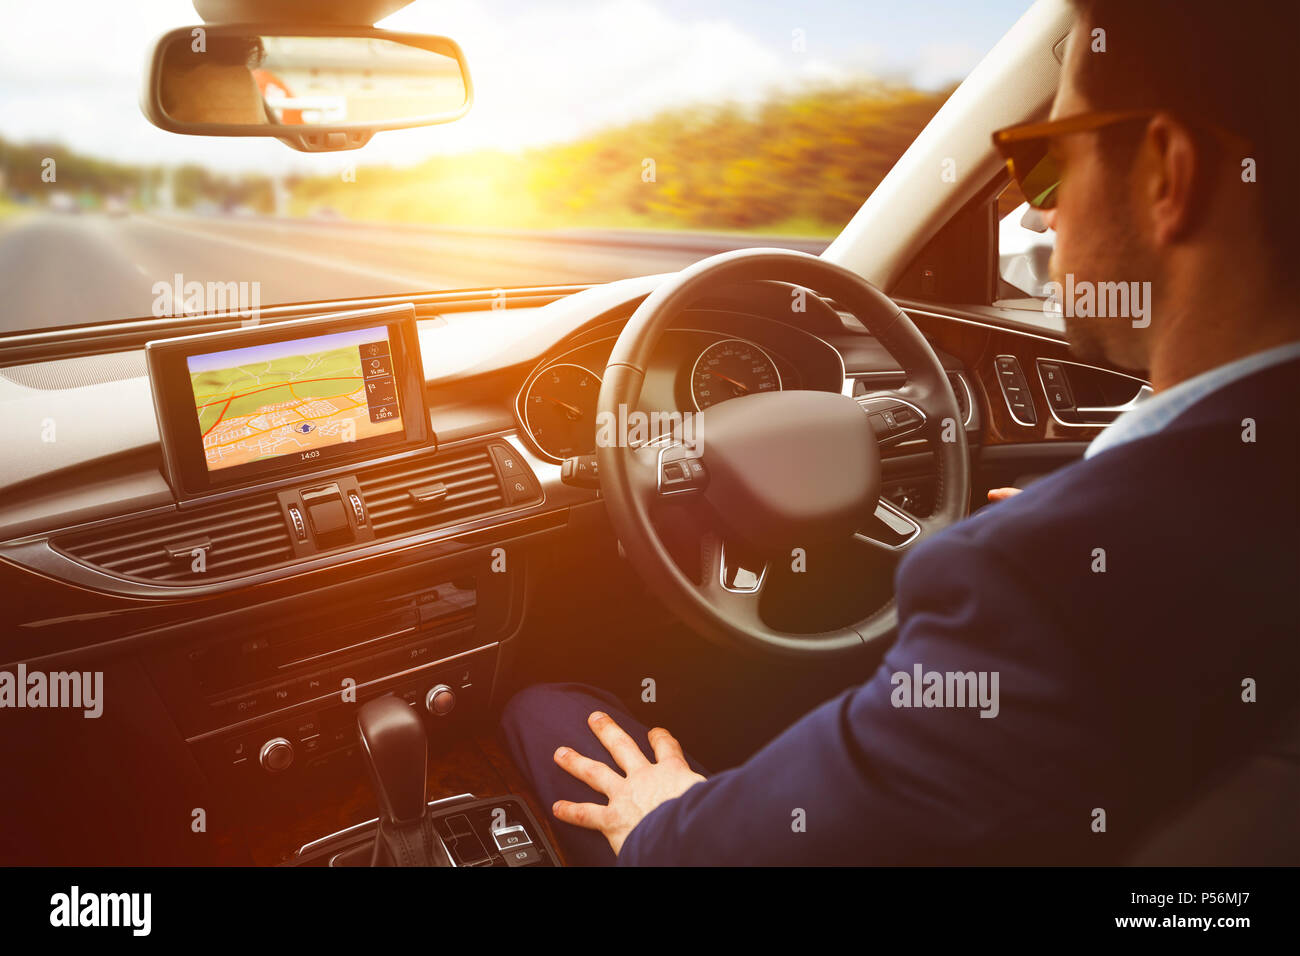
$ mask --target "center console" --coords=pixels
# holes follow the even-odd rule
[[[476,799],[472,794],[463,794],[428,802],[434,830],[449,856],[449,865],[456,867],[498,867],[559,866],[559,860],[549,840],[524,801],[516,795]],[[371,861],[378,818],[352,827],[302,846],[288,865],[318,867],[369,866]]]
[[[488,716],[500,658],[522,612],[525,562],[521,551],[479,545],[473,521],[540,502],[540,489],[511,446],[499,439],[439,450],[429,419],[414,311],[407,305],[152,342],[147,353],[166,473],[178,507],[161,528],[128,529],[110,540],[66,541],[69,552],[103,564],[140,552],[141,560],[120,571],[153,584],[188,587],[201,596],[176,640],[158,640],[146,659],[154,684],[205,775],[272,840],[282,861],[288,840],[360,817],[356,788],[369,774],[379,798],[380,816],[316,841],[290,862],[311,864],[555,866],[557,859],[524,801],[515,796],[426,799],[427,739],[442,747],[473,739],[469,729]],[[377,543],[422,537],[422,550],[369,555]],[[472,785],[490,793],[500,787],[481,778]],[[448,527],[445,545],[431,536]],[[161,539],[164,561],[151,545]]]
[[[429,580],[419,573],[389,575],[391,591],[358,586],[349,597],[334,591],[292,599],[242,615],[223,615],[203,623],[206,638],[161,650],[149,659],[155,684],[209,778],[244,795],[270,798],[312,790],[327,776],[361,776],[355,714],[364,702],[389,693],[398,696],[421,713],[431,729],[453,727],[487,714],[502,638],[509,632],[509,610],[517,600],[515,575],[495,574],[485,561],[449,578]]]
[[[556,854],[524,800],[513,795],[475,799],[470,793],[428,801],[427,785],[428,743],[423,722],[406,701],[390,695],[370,700],[355,713],[362,754],[377,799],[378,817],[302,846],[289,865],[364,866],[526,867],[559,865]]]

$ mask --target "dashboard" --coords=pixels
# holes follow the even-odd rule
[[[564,462],[595,450],[597,398],[619,333],[660,278],[649,276],[596,287],[513,293],[508,309],[497,309],[487,293],[456,293],[268,309],[257,331],[200,319],[160,320],[113,349],[0,361],[0,441],[11,454],[0,460],[0,590],[13,597],[0,620],[0,662],[35,661],[79,669],[98,658],[138,675],[140,693],[122,692],[157,719],[117,708],[105,717],[156,729],[157,746],[182,747],[209,777],[263,807],[282,799],[291,809],[331,785],[359,779],[355,718],[339,687],[355,688],[355,702],[395,693],[446,727],[481,720],[497,702],[526,628],[585,595],[592,573],[604,573],[615,549],[599,488],[565,479]],[[907,376],[879,342],[830,303],[810,297],[808,313],[792,314],[788,286],[754,282],[692,305],[661,336],[647,366],[639,411],[687,414],[766,391],[817,390],[851,395],[873,417]],[[949,371],[972,450],[987,457],[992,445],[1008,445],[1008,467],[1022,469],[1025,442],[1073,446],[1091,433],[1029,378],[1047,360],[1064,370],[1065,344],[908,308]],[[906,427],[887,437],[873,419],[881,445],[882,497],[922,515],[936,494],[932,454]],[[1040,410],[1033,426],[1012,400],[999,363],[1015,356],[1025,374],[1011,384]],[[1125,395],[1091,394],[1079,370],[1070,367],[1071,387],[1082,410],[1121,403]],[[238,350],[274,348],[250,369]],[[306,378],[330,380],[309,391],[297,387]],[[173,340],[147,353],[145,341]],[[338,400],[332,412],[309,403]]]
[[[658,282],[653,275],[575,292],[556,291],[500,311],[479,295],[473,307],[406,299],[371,306],[394,315],[376,316],[300,306],[267,311],[260,336],[297,343],[274,362],[301,364],[328,355],[310,338],[341,320],[389,331],[376,394],[396,385],[390,398],[357,398],[352,417],[379,424],[394,406],[403,425],[367,448],[356,442],[306,463],[299,453],[231,485],[202,487],[196,497],[169,482],[168,414],[203,421],[194,376],[238,368],[225,359],[191,365],[190,356],[226,356],[226,338],[192,340],[178,352],[174,407],[164,371],[161,389],[152,389],[143,350],[0,368],[0,397],[8,411],[0,426],[14,454],[0,466],[0,582],[26,596],[3,623],[5,656],[75,649],[162,627],[194,627],[198,615],[251,607],[269,599],[308,600],[315,590],[423,560],[474,562],[504,541],[543,540],[603,508],[597,489],[565,483],[560,465],[595,448],[595,402],[613,345],[636,307]],[[792,314],[788,286],[760,281],[693,304],[662,334],[646,372],[641,411],[695,413],[753,392],[802,389],[848,393],[866,404],[872,393],[904,384],[902,371],[878,342],[823,300],[810,298],[808,313]],[[921,442],[891,438],[885,451],[901,470],[885,492],[924,508],[926,457]],[[983,425],[962,361],[944,354],[970,436],[976,439]],[[214,453],[199,442],[201,427],[190,421],[187,456],[195,473]],[[328,415],[310,428],[299,422],[289,440],[310,442],[334,420]],[[41,442],[41,423],[52,417],[62,424],[58,442]],[[82,622],[102,617],[114,625],[94,634]],[[356,374],[353,352],[376,345],[349,343],[346,367]],[[416,393],[399,381],[423,367]],[[228,374],[236,392],[246,383]]]
[[[664,333],[645,375],[640,411],[663,413],[695,413],[743,395],[772,391],[803,389],[842,392],[846,371],[839,351],[818,336],[768,318],[713,310],[690,310]],[[516,397],[516,412],[525,435],[542,458],[554,462],[594,452],[596,444],[596,405],[604,370],[617,337],[616,330],[603,329],[589,334],[581,344],[566,343],[564,348],[547,356],[528,374]]]

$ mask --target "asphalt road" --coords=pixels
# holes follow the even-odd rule
[[[818,253],[825,242],[665,233],[595,232],[518,233],[391,226],[324,221],[291,221],[134,214],[115,216],[93,213],[33,213],[0,222],[0,333],[149,316],[155,314],[156,283],[174,284],[178,273],[186,283],[245,283],[251,298],[255,283],[261,306],[393,293],[597,282],[678,269],[709,254],[729,248],[779,244]]]

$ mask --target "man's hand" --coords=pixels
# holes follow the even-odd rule
[[[1022,489],[1011,487],[1002,487],[988,490],[988,500],[990,503],[1004,500],[1020,493]]]
[[[607,715],[598,711],[588,717],[590,728],[626,776],[621,776],[605,763],[588,758],[567,747],[559,747],[554,756],[556,763],[569,773],[609,799],[608,806],[559,800],[552,807],[555,817],[564,822],[603,832],[617,856],[629,832],[648,814],[663,802],[677,797],[705,778],[691,770],[676,739],[666,729],[654,728],[647,735],[655,757],[654,764],[647,760],[636,742]]]

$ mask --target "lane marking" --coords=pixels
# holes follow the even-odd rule
[[[436,287],[432,288],[428,277],[416,277],[355,266],[344,261],[271,245],[223,236],[162,221],[150,216],[147,221],[150,225],[208,241],[221,243],[245,251],[255,251],[296,261],[303,264],[336,272],[343,271],[389,283],[397,282],[412,285],[418,288],[403,291],[437,291]]]

